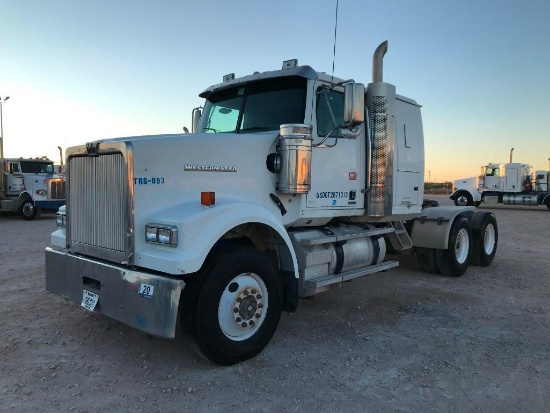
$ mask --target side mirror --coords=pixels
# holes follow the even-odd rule
[[[198,127],[202,114],[202,107],[198,107],[193,109],[192,114],[192,132],[195,133],[198,131]]]
[[[365,86],[360,83],[349,83],[345,85],[344,94],[344,126],[351,128],[361,124],[364,122],[365,104]]]

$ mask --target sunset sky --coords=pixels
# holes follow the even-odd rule
[[[58,149],[108,137],[182,132],[182,126],[191,127],[191,110],[203,103],[197,95],[209,85],[221,82],[223,74],[234,73],[239,77],[258,71],[279,69],[283,60],[297,58],[300,64],[307,64],[319,71],[332,72],[336,0],[295,1],[154,1],[104,0],[86,1],[0,0],[0,98],[11,97],[3,106],[4,151],[6,157],[46,155],[59,163]],[[550,149],[550,1],[442,0],[387,0],[382,2],[339,0],[335,75],[367,84],[371,81],[371,55],[378,44],[387,39],[390,46],[384,62],[384,80],[397,86],[397,93],[415,99],[422,105],[426,151],[426,179],[442,181],[477,174],[482,163],[508,161],[510,148],[514,147],[514,161],[529,163],[536,169],[547,169]]]

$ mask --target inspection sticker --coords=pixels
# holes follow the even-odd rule
[[[96,305],[99,299],[98,295],[92,292],[85,290],[83,290],[83,296],[81,306],[85,308],[90,311],[94,311]]]
[[[152,298],[154,290],[154,286],[152,285],[144,284],[142,283],[138,292],[138,294],[145,298],[150,299]]]

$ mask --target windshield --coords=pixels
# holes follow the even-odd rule
[[[210,94],[207,98],[199,127],[197,132],[214,133],[234,132],[241,133],[260,131],[278,130],[281,124],[296,123],[304,123],[306,96],[306,79],[298,77],[286,77],[255,82],[238,86]]]
[[[54,170],[53,163],[40,162],[26,161],[20,161],[21,169],[21,173],[42,173],[53,174]]]

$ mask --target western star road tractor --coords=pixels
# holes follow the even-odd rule
[[[193,110],[193,134],[130,137],[90,142],[66,151],[67,205],[58,212],[58,230],[52,234],[53,247],[46,250],[46,290],[157,337],[174,338],[177,321],[194,339],[200,351],[213,362],[228,365],[256,356],[268,344],[276,329],[282,311],[295,311],[300,297],[310,297],[351,280],[398,266],[399,251],[415,251],[422,269],[450,276],[462,276],[470,264],[490,265],[497,249],[498,235],[496,218],[490,212],[474,212],[473,207],[423,207],[424,157],[423,130],[419,103],[397,94],[395,86],[383,82],[383,58],[388,47],[385,41],[374,51],[373,80],[367,87],[352,80],[337,79],[291,60],[283,63],[282,69],[237,78],[232,74],[202,92],[204,107]]]

